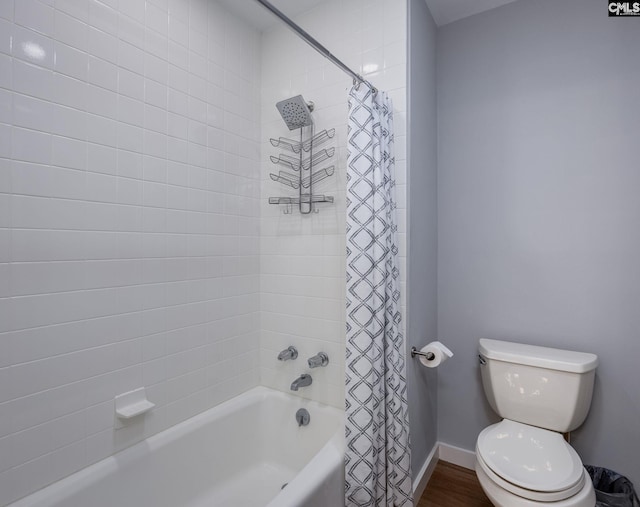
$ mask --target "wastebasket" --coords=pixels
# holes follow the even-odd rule
[[[640,502],[631,481],[627,478],[616,472],[605,468],[586,465],[584,465],[591,478],[593,483],[596,495],[596,507],[640,507]]]

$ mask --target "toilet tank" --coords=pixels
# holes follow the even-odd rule
[[[584,422],[590,407],[598,358],[595,354],[570,351],[488,339],[480,339],[479,346],[480,369],[485,393],[494,411],[503,418],[559,432],[572,431]]]

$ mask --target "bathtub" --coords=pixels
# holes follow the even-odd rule
[[[258,387],[101,461],[14,503],[9,507],[302,507],[332,507],[344,505],[344,456],[343,411],[262,387]],[[303,406],[310,413],[310,424],[299,427],[294,414]]]

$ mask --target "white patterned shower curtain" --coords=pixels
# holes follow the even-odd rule
[[[351,88],[349,103],[347,191],[346,358],[345,404],[346,412],[345,502],[347,507],[408,507],[413,505],[411,477],[404,338],[400,329],[398,250],[395,238],[395,223],[393,135],[392,102],[384,92],[373,93],[369,87],[363,84]]]

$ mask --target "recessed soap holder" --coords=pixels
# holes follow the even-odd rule
[[[115,396],[115,427],[120,428],[127,424],[139,416],[145,414],[155,407],[155,404],[149,401],[146,396],[145,388],[143,387]]]

